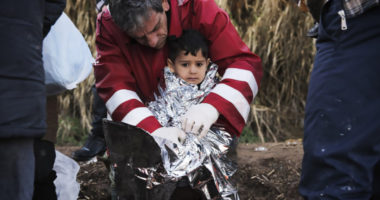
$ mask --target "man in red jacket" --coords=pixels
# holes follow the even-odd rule
[[[219,8],[213,0],[128,0],[118,1],[110,1],[109,9],[99,14],[97,22],[96,41],[98,55],[95,67],[96,86],[100,96],[105,101],[108,112],[114,121],[121,121],[141,128],[153,134],[163,129],[144,104],[152,100],[167,59],[167,53],[166,38],[170,36],[180,36],[183,29],[195,29],[201,32],[209,42],[211,60],[219,66],[219,73],[223,76],[222,80],[205,99],[203,103],[191,109],[184,119],[184,128],[190,131],[199,132],[200,127],[205,131],[217,119],[230,133],[239,136],[246,122],[250,108],[250,104],[257,93],[259,81],[262,75],[262,71],[260,58],[252,53],[242,41],[230,21],[226,12]],[[179,130],[166,130],[166,135],[170,134],[178,135]],[[205,124],[208,119],[204,119],[206,115],[214,120]],[[194,124],[192,131],[190,125]]]
[[[98,15],[96,35],[97,61],[94,67],[95,71],[96,85],[99,94],[106,104],[108,113],[114,121],[119,121],[136,126],[154,135],[165,138],[177,143],[184,138],[183,130],[173,127],[162,127],[145,105],[148,102],[153,100],[162,71],[166,64],[168,51],[166,43],[167,37],[174,36],[179,37],[184,29],[196,29],[208,40],[211,60],[219,66],[219,73],[223,76],[222,80],[201,103],[189,109],[188,113],[183,117],[183,127],[184,131],[202,135],[203,132],[207,132],[210,126],[215,123],[221,124],[227,131],[235,136],[240,136],[249,114],[250,105],[258,91],[258,87],[262,74],[261,62],[260,58],[251,52],[241,39],[229,19],[227,13],[218,7],[214,0],[110,0],[109,9]]]

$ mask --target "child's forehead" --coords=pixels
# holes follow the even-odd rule
[[[182,56],[189,56],[202,57],[206,59],[207,59],[205,55],[203,55],[203,53],[201,49],[200,49],[196,51],[194,56],[193,52],[188,51],[184,50],[180,50],[180,51],[177,57]]]

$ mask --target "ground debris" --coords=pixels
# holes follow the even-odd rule
[[[302,147],[301,143],[289,145],[285,143],[259,144],[239,144],[237,151],[237,161],[239,165],[238,172],[230,179],[237,184],[241,200],[300,200],[302,199],[298,193],[298,185],[301,171]],[[81,186],[78,200],[106,200],[110,199],[110,182],[108,176],[108,172],[104,163],[98,158],[98,162],[79,163],[81,168],[78,174],[77,179]],[[58,150],[67,155],[80,147],[57,147]],[[265,147],[268,151],[255,151],[255,147]]]

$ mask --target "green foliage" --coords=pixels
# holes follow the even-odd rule
[[[57,144],[60,145],[76,145],[74,146],[82,145],[87,137],[88,137],[88,131],[84,128],[83,128],[81,124],[80,119],[72,117],[72,116],[65,115],[61,115],[60,117],[59,115],[59,127],[57,137]]]
[[[242,143],[256,143],[260,142],[260,140],[258,136],[254,134],[254,133],[251,127],[247,126],[243,129],[243,130],[241,135],[239,139],[239,142]]]

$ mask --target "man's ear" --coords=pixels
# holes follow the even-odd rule
[[[173,73],[174,73],[174,64],[171,60],[171,59],[168,58],[167,61],[168,66],[170,71]]]
[[[162,6],[165,12],[170,10],[170,6],[168,1],[170,0],[162,0]]]

